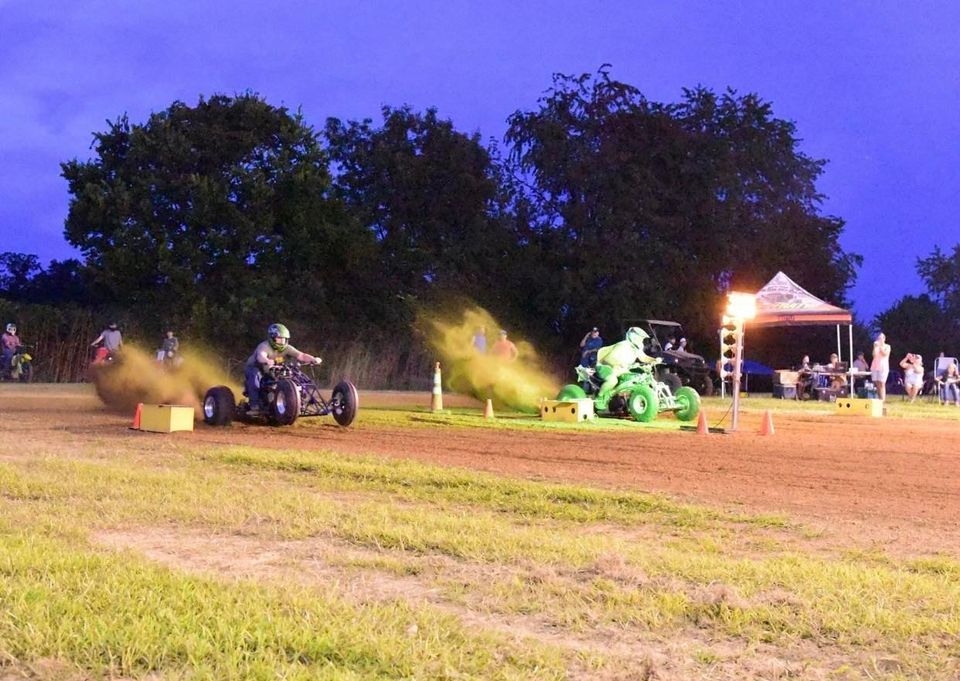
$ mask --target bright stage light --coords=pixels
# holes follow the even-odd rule
[[[728,294],[728,298],[726,315],[744,320],[754,319],[756,315],[756,295],[752,293],[736,292],[732,292]]]

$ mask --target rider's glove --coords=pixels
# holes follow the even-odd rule
[[[318,365],[322,363],[322,359],[318,357],[315,357],[314,360],[314,364]]]

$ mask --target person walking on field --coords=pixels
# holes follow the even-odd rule
[[[873,352],[871,366],[871,378],[877,389],[878,396],[880,400],[885,400],[886,392],[886,383],[889,373],[891,346],[886,343],[886,338],[885,334],[880,332],[873,344]]]
[[[515,344],[507,338],[508,335],[506,330],[499,330],[499,338],[493,345],[489,353],[502,361],[512,362],[516,360],[519,353]]]

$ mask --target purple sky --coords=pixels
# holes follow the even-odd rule
[[[824,210],[849,222],[842,245],[866,258],[852,295],[857,313],[867,320],[903,295],[923,291],[914,266],[916,258],[960,242],[960,3],[887,0],[877,2],[663,1],[578,2],[418,0],[293,3],[268,0],[129,2],[0,0],[0,249],[37,253],[43,261],[77,255],[61,238],[68,197],[57,163],[75,157],[88,158],[91,134],[125,111],[136,123],[178,99],[193,104],[199,94],[257,92],[273,103],[302,108],[308,121],[319,127],[327,116],[378,119],[381,104],[435,107],[464,131],[501,138],[510,112],[533,108],[554,73],[594,72],[603,62],[613,64],[612,77],[636,85],[650,98],[675,102],[682,87],[696,85],[754,91],[773,103],[776,115],[797,122],[805,154],[830,160],[819,187],[828,197]]]

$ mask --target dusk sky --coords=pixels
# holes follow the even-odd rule
[[[773,104],[775,115],[796,122],[805,154],[830,161],[818,187],[828,197],[822,211],[847,220],[842,246],[865,257],[852,297],[858,316],[867,321],[902,296],[923,291],[914,263],[937,246],[949,249],[960,240],[960,2],[844,2],[828,1],[782,2],[654,2],[420,1],[299,3],[239,0],[218,3],[190,0],[91,2],[0,0],[0,251],[34,252],[44,261],[79,256],[61,237],[69,198],[58,163],[76,157],[89,158],[92,135],[125,111],[135,123],[179,100],[193,105],[201,94],[257,92],[273,104],[301,107],[308,122],[319,128],[327,117],[378,119],[381,104],[434,107],[461,130],[501,139],[509,113],[534,108],[555,72],[580,74],[611,63],[611,77],[637,86],[652,100],[677,101],[682,88],[698,85],[757,93]]]

